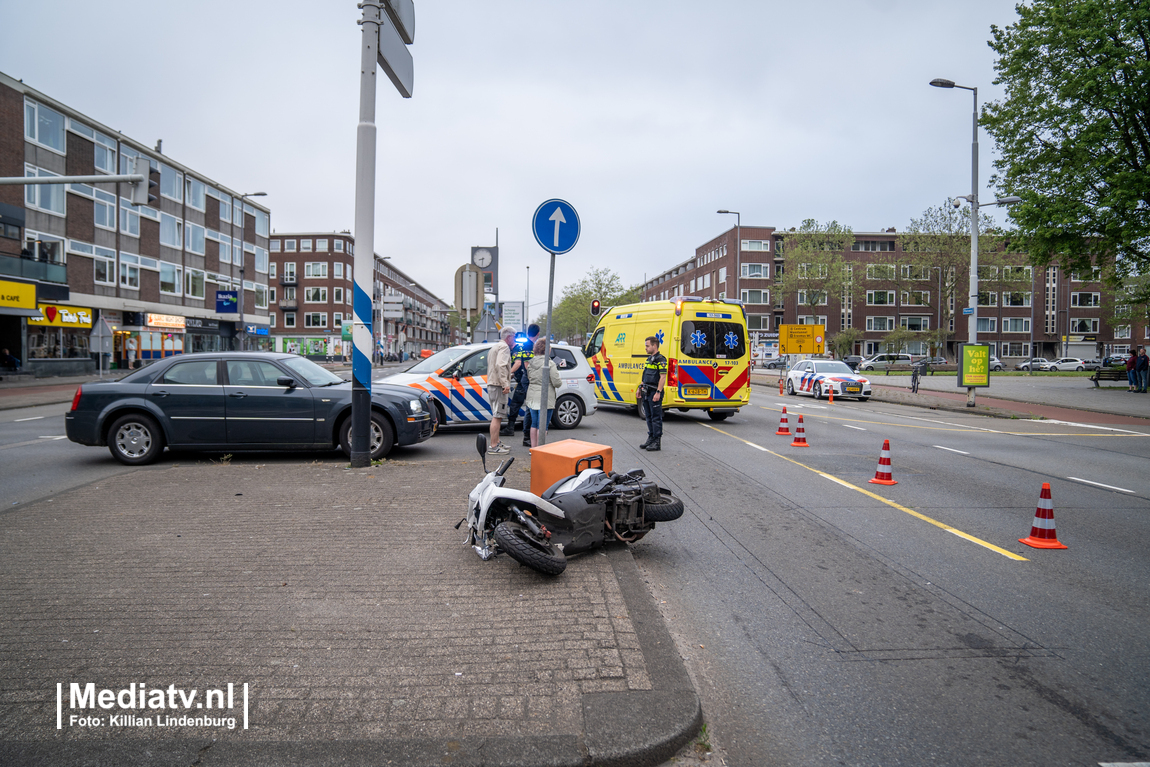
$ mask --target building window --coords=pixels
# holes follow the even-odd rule
[[[828,301],[828,296],[826,291],[814,291],[798,290],[796,296],[796,301],[799,306],[808,305],[827,305]]]
[[[877,291],[871,290],[866,292],[866,301],[867,305],[894,305],[895,301],[895,291]]]
[[[902,265],[902,274],[904,279],[920,281],[929,280],[931,276],[932,268],[928,266],[908,265]]]
[[[201,212],[206,210],[206,185],[201,181],[192,177],[186,177],[185,188],[187,205]]]
[[[65,188],[63,184],[34,184],[25,186],[25,201],[27,206],[46,212],[62,216],[65,215]],[[35,166],[25,165],[25,177],[55,177],[59,175]]]
[[[139,257],[135,255],[120,252],[120,283],[121,287],[138,290],[140,286],[139,275]]]
[[[770,250],[770,240],[741,240],[741,249],[744,251],[763,251],[765,252]]]
[[[160,186],[160,191],[161,195],[177,201],[182,201],[183,197],[183,174],[175,169],[165,164],[160,163],[160,171],[161,175]]]
[[[63,116],[59,113],[42,105],[30,100],[25,100],[25,135],[26,139],[61,154],[65,154],[65,124]]]
[[[816,264],[802,263],[798,265],[798,277],[804,279],[812,277],[822,279],[827,277],[827,264]],[[812,265],[816,268],[811,269]]]
[[[852,243],[851,250],[854,251],[880,252],[894,251],[894,243],[891,241],[857,240]]]
[[[284,248],[285,252],[296,252],[297,248],[297,241],[293,239],[285,239],[284,242]]]
[[[1072,318],[1070,322],[1071,328],[1070,333],[1097,333],[1099,328],[1099,318]]]
[[[94,223],[96,227],[112,231],[116,230],[116,195],[94,188]]]
[[[1100,293],[1088,292],[1071,292],[1070,297],[1070,302],[1072,307],[1096,307],[1100,306]]]
[[[1007,281],[1032,282],[1032,266],[1004,266],[1002,269],[1002,277],[1003,281]]]
[[[1090,272],[1073,272],[1070,279],[1074,282],[1099,282],[1101,276],[1099,268],[1095,267]]]
[[[205,272],[197,269],[188,268],[185,272],[186,283],[185,286],[185,295],[190,298],[201,299],[205,298]]]
[[[160,240],[161,244],[178,249],[183,246],[183,222],[179,219],[166,213],[161,213],[160,228]]]
[[[1003,323],[1002,332],[1015,333],[1029,333],[1030,329],[1030,318],[1007,317],[1009,318],[1003,318]]]
[[[1009,357],[1030,357],[1030,344],[1027,342],[1004,342],[1001,346],[1002,356]]]
[[[262,284],[257,283],[254,287],[255,299],[255,306],[259,309],[267,309],[269,305],[269,290],[267,286]]]
[[[173,295],[181,295],[182,271],[180,267],[165,262],[161,262],[160,267],[160,277],[159,284],[161,293]]]
[[[271,303],[275,303],[277,299],[276,298],[276,286],[268,286],[269,302]]]
[[[279,239],[275,239],[270,241],[269,247],[271,252],[278,253],[281,249],[281,244]]]
[[[902,304],[909,306],[930,306],[930,291],[902,291]]]
[[[304,269],[304,278],[328,278],[328,262],[305,262]]]
[[[269,314],[269,328],[276,328],[276,314],[277,313],[273,312]]]
[[[188,221],[185,231],[186,238],[185,247],[188,252],[199,255],[205,255],[205,227]]]
[[[333,279],[342,279],[344,275],[343,274],[344,264],[338,261],[333,263]]]
[[[1029,292],[1014,292],[1002,292],[1002,305],[1010,307],[1030,307],[1032,303],[1032,294]]]
[[[301,252],[312,252],[312,240],[308,239],[300,240],[300,248]]]
[[[296,281],[296,262],[284,262],[284,274],[283,279],[290,281]]]
[[[769,290],[749,289],[745,289],[741,291],[742,301],[746,304],[770,304]]]
[[[139,237],[140,233],[140,213],[137,206],[132,206],[129,200],[125,198],[120,198],[120,233],[135,237]]]
[[[894,280],[896,275],[896,268],[894,264],[867,264],[866,274],[867,280]]]
[[[343,295],[343,291],[344,292],[342,287],[334,287],[333,290],[333,303],[344,303]]]
[[[243,228],[245,221],[244,217],[245,213],[245,207],[241,200],[236,200],[232,208],[232,221],[233,225]]]
[[[344,252],[344,241],[337,239],[334,242],[334,252]]]
[[[878,316],[870,316],[866,318],[866,330],[871,331],[884,332],[893,331],[895,327],[894,317]]]
[[[327,313],[314,312],[312,313],[305,313],[305,327],[312,328],[322,328],[327,326]]]
[[[315,242],[315,247],[317,252],[324,252],[328,251],[328,239],[317,239]]]
[[[770,315],[748,315],[747,319],[748,323],[748,330],[766,331],[770,331]]]
[[[979,291],[977,305],[981,307],[993,307],[998,305],[998,296],[997,292]]]
[[[94,282],[99,285],[114,286],[116,269],[115,252],[107,249],[98,249],[105,253],[106,257],[95,256],[93,259],[94,267]]]
[[[726,274],[727,270],[726,267],[721,267],[718,271],[718,283],[722,284],[726,282]]]
[[[296,327],[296,312],[284,312],[284,328],[292,328]]]
[[[976,332],[985,333],[995,332],[997,328],[997,318],[977,317],[976,320]]]
[[[232,242],[232,263],[236,266],[243,267],[244,263],[244,253],[246,249],[241,239],[234,238]]]
[[[753,263],[745,263],[741,265],[741,276],[745,278],[769,278],[769,264]]]
[[[309,287],[304,289],[304,303],[328,303],[327,287]]]
[[[269,279],[276,279],[277,266],[276,262],[270,262],[268,266],[269,267],[268,272]]]
[[[269,214],[256,208],[254,215],[255,219],[255,231],[257,235],[267,237],[269,233]]]
[[[116,154],[117,156],[117,142],[113,139],[95,131],[94,162],[95,168],[100,171],[108,173],[115,173],[117,165]]]
[[[905,316],[901,318],[900,324],[903,329],[914,331],[924,331],[929,330],[929,318],[917,316]]]
[[[255,268],[258,273],[267,273],[269,270],[269,266],[268,251],[262,248],[257,246],[254,250]]]
[[[225,235],[221,235],[219,245],[219,260],[220,264],[231,264],[231,238]]]
[[[827,321],[827,316],[797,316],[797,324],[804,325],[821,325],[825,326]]]
[[[1113,335],[1114,339],[1130,339],[1131,335],[1131,325],[1123,325],[1113,327]]]

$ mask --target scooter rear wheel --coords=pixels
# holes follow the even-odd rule
[[[684,511],[684,505],[682,501],[674,496],[667,490],[659,487],[660,497],[659,503],[646,503],[644,509],[644,519],[651,522],[665,522],[672,521],[681,517]]]
[[[544,574],[557,575],[564,571],[567,563],[565,555],[548,540],[539,540],[527,529],[516,522],[506,521],[499,524],[494,531],[494,536],[501,549],[518,562]]]

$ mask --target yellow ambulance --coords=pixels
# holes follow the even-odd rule
[[[677,297],[673,299],[615,306],[606,310],[584,351],[594,371],[596,398],[600,403],[637,406],[637,392],[646,358],[645,339],[651,335],[659,340],[661,352],[668,360],[668,375],[663,404],[665,409],[705,410],[712,420],[722,421],[749,403],[750,389],[749,366],[750,360],[745,309],[739,302],[691,297]]]

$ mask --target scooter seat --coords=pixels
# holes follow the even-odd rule
[[[549,500],[558,494],[567,493],[585,486],[589,486],[596,483],[593,482],[593,478],[598,475],[606,476],[602,470],[598,469],[585,469],[578,474],[569,476],[555,483],[544,492],[542,496],[543,500]]]

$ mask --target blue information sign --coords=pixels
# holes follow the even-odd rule
[[[573,249],[579,237],[580,225],[578,214],[570,204],[560,199],[550,199],[539,206],[533,217],[533,230],[535,238],[542,248],[554,254],[563,254]]]
[[[238,313],[238,291],[226,291],[216,290],[216,313]]]

